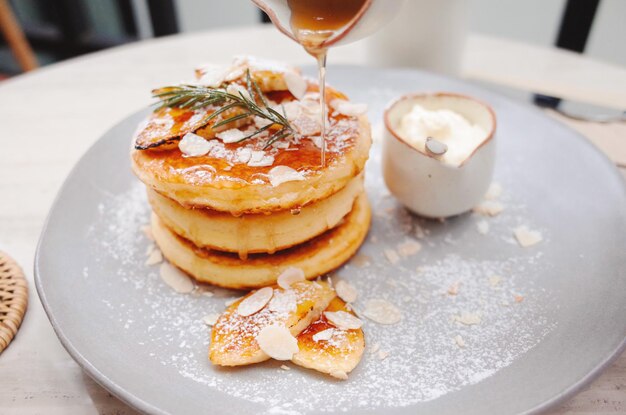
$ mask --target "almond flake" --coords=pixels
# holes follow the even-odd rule
[[[278,276],[277,281],[278,286],[286,290],[290,288],[293,283],[299,282],[305,280],[305,275],[302,269],[294,267],[288,267]]]
[[[341,311],[329,312],[328,311],[323,313],[326,319],[338,328],[343,330],[347,330],[358,329],[362,326],[363,322],[359,319],[353,315],[345,311]]]
[[[163,262],[160,267],[160,274],[161,278],[166,284],[179,293],[191,293],[194,289],[194,284],[190,277],[182,271],[176,267],[167,262]]]
[[[492,217],[498,215],[504,210],[504,206],[500,202],[489,200],[485,200],[478,205],[473,208],[473,211],[479,214]]]
[[[402,257],[406,257],[414,255],[420,251],[422,247],[420,243],[416,241],[412,240],[407,240],[397,246],[397,250]]]
[[[335,290],[338,296],[344,301],[348,303],[351,303],[357,300],[357,291],[355,287],[344,280],[339,280],[335,286]]]
[[[399,255],[398,254],[395,250],[391,249],[384,249],[384,254],[388,261],[393,265],[395,265],[400,259]]]
[[[274,157],[270,155],[267,155],[265,151],[255,150],[251,151],[251,155],[250,159],[247,164],[252,167],[264,167],[271,166],[274,161]]]
[[[237,309],[237,313],[242,316],[249,316],[263,309],[272,298],[273,294],[273,289],[270,287],[265,287],[256,291],[252,294],[248,296],[239,304]]]
[[[244,132],[236,128],[232,128],[227,130],[216,133],[216,137],[224,143],[236,143],[242,140],[246,136]]]
[[[298,353],[299,349],[297,340],[286,327],[277,325],[269,325],[260,330],[256,338],[256,340],[261,350],[270,357],[277,360],[291,360],[294,354]]]
[[[158,264],[162,262],[163,261],[163,257],[161,252],[159,249],[155,248],[150,253],[148,257],[145,262],[145,265],[149,266]]]
[[[209,141],[202,137],[193,133],[188,133],[183,136],[178,145],[181,152],[185,155],[189,157],[198,157],[206,155],[210,151],[213,146],[209,142]]]
[[[455,316],[454,319],[458,322],[465,325],[476,325],[481,323],[481,317],[476,313],[463,313],[459,316]]]
[[[273,296],[268,305],[268,309],[273,312],[286,314],[297,310],[297,298],[295,292],[292,290],[276,290]]]
[[[378,353],[378,358],[379,360],[383,360],[387,358],[389,356],[389,352],[380,350]]]
[[[310,137],[314,140],[314,144],[318,147],[321,147],[321,140],[319,143],[315,142],[315,139],[321,139],[321,137],[312,137],[321,133],[321,122],[318,116],[314,115],[307,115],[303,113],[291,122],[291,124],[300,135]]]
[[[325,330],[324,330],[313,335],[312,337],[313,341],[317,342],[322,341],[327,341],[331,339],[334,333],[335,328],[330,328]]]
[[[500,283],[502,279],[503,278],[497,275],[493,275],[489,277],[489,285],[492,287],[497,287]]]
[[[283,364],[284,365],[282,365],[279,367],[283,370],[288,371],[290,370],[290,367],[287,366]]]
[[[485,235],[489,232],[489,224],[486,220],[482,220],[478,222],[477,221],[476,227],[477,225],[477,229],[480,234]]]
[[[280,165],[273,168],[269,171],[268,176],[270,182],[273,187],[276,187],[283,183],[287,182],[296,181],[300,181],[305,180],[303,173],[296,170],[292,168],[287,166]]]
[[[290,101],[280,105],[280,108],[273,108],[280,112],[290,121],[294,121],[302,114],[303,108],[299,101]]]
[[[208,326],[214,326],[216,323],[219,317],[219,314],[215,313],[213,313],[203,317],[203,322]]]
[[[348,375],[345,371],[335,370],[328,374],[334,378],[342,380],[346,380],[348,379]]]
[[[235,155],[236,157],[235,161],[242,164],[247,164],[250,160],[252,155],[252,151],[250,148],[246,147],[239,147],[236,151]]]
[[[227,86],[226,91],[229,94],[237,96],[237,97],[242,96],[246,99],[251,100],[252,100],[248,90],[241,85],[236,83],[232,83]]]
[[[458,282],[458,281],[454,283],[448,288],[447,293],[452,296],[456,296],[458,293],[460,282]]]
[[[305,79],[299,74],[295,72],[289,71],[290,72],[285,72],[283,76],[288,90],[298,100],[302,99],[305,94],[307,90],[307,83]]]
[[[380,347],[379,343],[374,343],[370,349],[370,354],[374,354],[377,353],[380,348]]]
[[[529,247],[534,245],[542,241],[543,237],[539,231],[530,230],[527,226],[520,226],[514,229],[514,234],[520,246],[525,247]]]
[[[467,345],[466,344],[464,340],[460,335],[456,335],[454,339],[455,342],[458,347],[463,348]]]
[[[369,319],[380,324],[390,325],[398,323],[402,318],[402,314],[399,309],[384,299],[372,299],[367,301],[365,309],[362,314]]]
[[[335,99],[330,102],[330,106],[337,112],[340,114],[352,117],[353,116],[358,116],[367,113],[367,105],[362,103],[353,103],[346,100]]]

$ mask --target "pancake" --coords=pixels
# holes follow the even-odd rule
[[[318,142],[319,132],[308,135],[304,133],[278,141],[265,150],[269,138],[263,134],[238,143],[225,143],[219,139],[211,139],[211,150],[207,155],[196,157],[186,157],[175,144],[186,131],[195,129],[196,133],[206,138],[214,138],[214,132],[208,127],[200,129],[198,119],[217,109],[163,111],[167,116],[158,112],[151,116],[152,122],[138,131],[139,136],[160,123],[167,126],[166,131],[158,133],[150,132],[153,140],[161,133],[168,144],[154,149],[144,144],[143,149],[136,147],[131,152],[132,168],[137,177],[149,187],[188,208],[205,208],[237,215],[263,213],[299,208],[326,198],[340,190],[363,170],[371,144],[370,125],[365,115],[342,115],[329,104],[347,99],[343,94],[329,87],[327,91],[327,100],[330,107],[326,141],[326,164],[322,167]],[[270,172],[277,166],[284,166],[297,171],[302,178],[273,185]],[[267,94],[268,99],[285,108],[295,98],[287,91],[274,91]],[[315,103],[313,98],[317,92],[317,85],[309,80],[307,94],[312,99],[297,102]],[[251,163],[250,153],[271,162]],[[310,127],[307,123],[314,118],[305,118],[294,121],[304,123],[304,132]],[[179,126],[177,122],[185,122],[185,128]],[[171,112],[176,112],[176,119],[171,116]]]
[[[277,212],[269,215],[262,214],[244,215],[237,217],[227,213],[204,209],[186,209],[175,201],[153,190],[148,189],[148,198],[153,209],[165,225],[174,232],[199,247],[238,253],[243,260],[250,253],[271,253],[297,245],[315,237],[336,226],[351,210],[356,198],[363,190],[363,178],[360,174],[338,192],[325,199],[304,207],[295,214],[290,210]]]
[[[365,194],[361,194],[356,200],[353,208],[340,225],[303,244],[272,254],[253,254],[243,261],[235,254],[227,253],[199,248],[187,240],[177,235],[166,226],[156,214],[152,214],[152,233],[164,256],[174,265],[180,268],[199,281],[229,288],[255,288],[275,284],[278,275],[287,268],[294,267],[302,269],[307,279],[312,279],[338,268],[357,252],[369,229],[371,217],[371,210]]]

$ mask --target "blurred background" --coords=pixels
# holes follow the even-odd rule
[[[13,76],[33,67],[46,65],[76,56],[135,41],[183,32],[190,32],[264,23],[268,19],[248,0],[0,0],[0,22],[4,35],[0,37],[0,79]],[[471,32],[497,36],[545,46],[555,46],[583,53],[603,61],[626,66],[626,0],[466,0],[470,3],[468,25]],[[15,30],[24,32],[26,47],[11,36]]]

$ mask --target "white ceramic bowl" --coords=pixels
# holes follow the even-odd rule
[[[397,198],[410,210],[425,217],[440,218],[458,215],[471,209],[481,200],[490,185],[495,161],[495,141],[496,117],[491,107],[470,97],[452,93],[434,93],[405,95],[394,101],[385,109],[382,167],[385,181],[392,194]],[[473,124],[483,127],[487,132],[484,139],[468,157],[457,167],[444,163],[428,153],[421,151],[410,145],[397,133],[402,117],[411,110],[416,103],[428,110],[447,109],[460,114]]]

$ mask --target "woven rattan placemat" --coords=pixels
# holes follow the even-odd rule
[[[0,251],[0,353],[9,345],[17,332],[22,322],[23,317],[26,311],[28,302],[28,287],[27,282],[21,269],[17,263],[10,257],[6,254]]]

